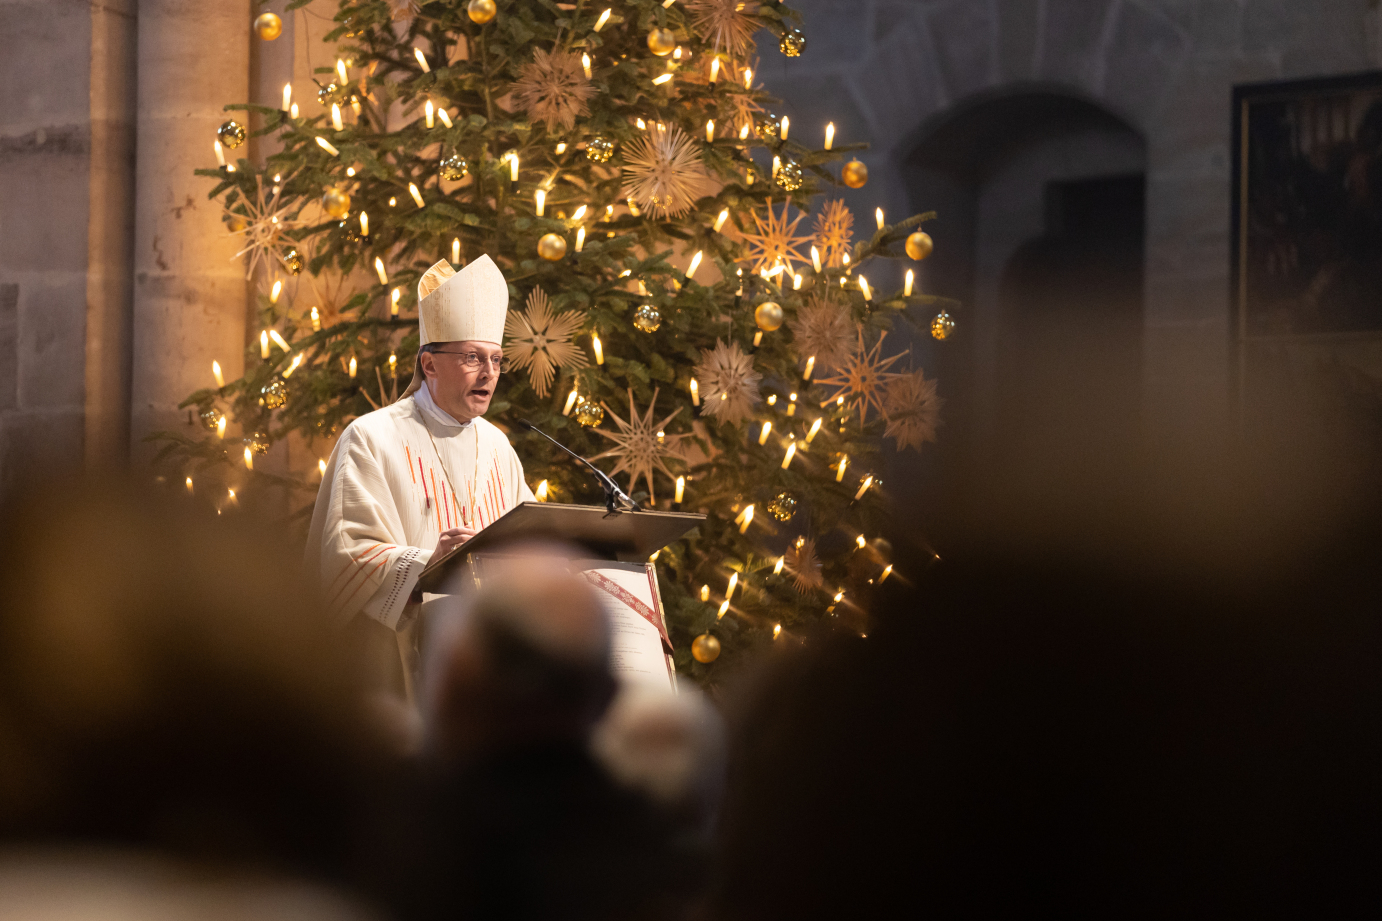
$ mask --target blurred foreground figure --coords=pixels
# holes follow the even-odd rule
[[[376,750],[355,686],[313,596],[280,561],[292,558],[232,521],[195,508],[190,497],[147,495],[125,487],[75,488],[68,486],[4,510],[0,554],[0,765],[0,879],[40,906],[44,879],[74,899],[64,917],[81,917],[81,899],[131,907],[137,917],[160,892],[201,905],[206,917],[237,917],[235,898],[258,892],[265,904],[255,917],[276,917],[272,891],[313,902],[296,881],[341,882],[353,871],[356,813],[367,799]],[[5,909],[20,904],[0,894]]]
[[[406,920],[442,917],[541,919],[671,919],[685,915],[687,888],[697,866],[677,843],[677,824],[645,797],[616,783],[589,753],[590,734],[617,691],[609,669],[608,620],[588,583],[565,572],[561,551],[547,550],[512,559],[501,573],[487,569],[483,589],[457,599],[457,609],[429,628],[426,706],[426,744],[417,801],[402,812],[413,820],[395,833],[403,868],[392,874],[390,899]]]
[[[1373,866],[1382,835],[1378,777],[1381,650],[1374,554],[1284,590],[1233,596],[1198,585],[1115,577],[1082,566],[978,556],[939,563],[915,594],[894,596],[870,634],[822,636],[778,659],[746,699],[737,721],[714,918],[763,920],[893,916],[900,905],[915,917],[1348,916],[1380,908]]]

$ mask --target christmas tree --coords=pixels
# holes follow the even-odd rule
[[[934,438],[940,404],[935,385],[887,335],[900,323],[918,322],[943,339],[953,322],[934,298],[911,290],[879,292],[866,279],[870,259],[926,256],[932,246],[918,215],[855,238],[855,217],[828,190],[867,182],[867,167],[849,156],[865,144],[807,146],[754,83],[756,37],[771,33],[783,55],[798,55],[806,43],[795,12],[777,3],[732,0],[342,0],[330,40],[339,46],[335,66],[320,69],[317,99],[226,107],[279,145],[262,165],[244,159],[206,170],[259,293],[259,330],[243,376],[189,396],[207,430],[199,437],[164,432],[163,461],[242,493],[269,485],[300,488],[304,507],[316,489],[317,470],[272,473],[253,464],[277,439],[299,438],[325,457],[336,434],[354,418],[395,400],[412,373],[417,348],[416,283],[439,258],[458,265],[487,252],[505,273],[512,299],[503,349],[510,363],[487,417],[507,432],[540,499],[585,504],[601,500],[593,480],[538,436],[510,424],[521,417],[606,466],[649,506],[705,511],[709,517],[692,536],[658,553],[656,561],[678,668],[703,681],[757,645],[831,615],[862,625],[868,586],[891,576],[886,543],[876,538],[885,506],[872,466],[883,446],[917,450]],[[244,143],[248,128],[231,119],[219,131],[217,156]],[[267,13],[256,24],[264,38],[277,32]]]

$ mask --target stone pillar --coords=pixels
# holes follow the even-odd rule
[[[211,361],[219,360],[229,380],[243,372],[247,293],[243,265],[233,258],[237,247],[221,220],[219,203],[207,199],[212,180],[192,174],[195,168],[215,165],[212,147],[217,127],[230,116],[222,106],[248,98],[252,14],[250,0],[139,0],[138,45],[137,205],[134,257],[134,325],[132,369],[132,448],[137,461],[153,453],[141,440],[149,432],[186,425],[186,413],[176,405],[196,388],[212,385]]]

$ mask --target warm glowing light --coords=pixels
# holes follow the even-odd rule
[[[780,636],[782,629],[781,624],[779,623],[774,625],[773,632],[773,639],[776,640]]]
[[[395,286],[391,291],[391,316],[398,316],[399,312],[401,293],[401,288]]]
[[[318,145],[329,154],[333,156],[339,156],[339,150],[336,148],[324,138],[318,137],[314,139]]]
[[[710,589],[708,584],[703,584],[700,590],[700,600],[706,603],[709,599]]]
[[[781,467],[784,470],[788,468],[796,452],[797,446],[797,442],[791,441],[788,446]]]
[[[279,348],[286,352],[291,352],[291,347],[277,330],[272,328],[267,331],[270,338]]]
[[[260,339],[261,351],[261,359],[268,360],[270,352],[269,340],[267,331],[261,331]]]
[[[561,142],[556,145],[555,150],[555,154],[560,155],[564,154],[566,152],[567,146],[566,142]]]
[[[374,267],[378,276],[381,285],[388,285],[388,277],[381,257],[377,257],[374,261]]]
[[[388,360],[390,369],[391,375],[396,376],[397,370],[397,358],[396,353],[391,352]]]
[[[452,128],[453,124],[448,112],[445,108],[437,108],[437,116],[448,129]]]
[[[361,211],[359,219],[360,229],[361,236],[367,237],[369,234],[369,221],[367,212]]]
[[[739,140],[745,140],[748,138],[749,130],[749,125],[746,124],[741,127],[739,134]],[[748,181],[750,185],[752,181],[752,175],[751,171],[748,175]]]
[[[581,60],[584,74],[587,79],[592,79],[592,73],[591,60],[588,53],[582,53]]]
[[[592,334],[592,346],[596,359],[597,365],[602,365],[604,360],[602,344],[597,334]]]
[[[566,401],[563,412],[563,415],[569,415],[578,398],[578,389],[573,387]]]
[[[800,273],[793,276],[793,290],[800,290],[803,283],[803,277]]]
[[[246,469],[253,470],[253,455],[251,450],[247,445],[243,452],[243,458]]]
[[[586,205],[582,204],[574,211],[572,216],[571,221],[576,222],[580,222],[584,217],[588,210]]]
[[[292,87],[291,83],[285,83],[283,91],[283,103],[282,108],[285,112],[290,109],[292,102]]]
[[[875,214],[878,229],[881,230],[885,227],[884,212],[881,207],[876,207]]]
[[[714,223],[713,228],[714,232],[719,233],[728,219],[730,213],[728,207],[719,213]]]
[[[818,417],[812,424],[806,436],[805,441],[809,445],[819,431],[823,422],[823,417]]]
[[[912,296],[914,284],[914,272],[912,269],[908,269],[905,276],[904,292],[904,296],[908,297]]]
[[[698,383],[695,378],[690,378],[690,387],[689,387],[692,400],[694,406],[700,406]]]
[[[866,301],[870,301],[872,297],[871,289],[865,276],[860,275],[858,280],[860,289],[864,296]]]
[[[870,474],[864,478],[861,485],[854,498],[856,501],[862,498],[863,496],[874,481],[874,477]]]
[[[646,130],[646,124],[644,120],[640,117],[636,118],[636,123],[637,127],[641,130]]]
[[[335,131],[340,132],[344,130],[344,124],[340,107],[338,103],[333,103],[331,113],[333,127]]]
[[[424,73],[430,73],[430,67],[421,49],[414,47],[414,53],[415,57]]]
[[[717,619],[722,618],[729,609],[730,603],[728,599],[727,599],[721,603],[717,615]]]
[[[545,202],[546,194],[545,190],[539,188],[534,192],[535,211],[535,215],[539,217],[544,216],[545,210]]]
[[[770,394],[766,400],[767,405],[772,406],[776,404],[778,398],[776,394]]]
[[[698,250],[692,258],[686,274],[689,279],[694,276],[702,261],[703,257],[703,251]]]
[[[227,426],[227,419],[224,414],[219,417],[217,424],[217,434],[219,439],[224,439]]]
[[[219,140],[213,141],[215,154],[219,166],[224,167],[227,165],[223,150]]]
[[[543,479],[539,484],[537,489],[535,492],[535,498],[540,502],[546,502],[548,498],[549,482],[547,479]]]
[[[886,580],[893,570],[893,566],[890,562],[883,570],[878,579],[879,584]]]
[[[282,376],[285,380],[291,377],[304,360],[304,353],[298,353],[293,359],[289,366],[282,372]]]
[[[323,459],[319,459],[318,464],[319,474],[324,477],[326,472],[326,461]]]
[[[832,598],[835,603],[839,603],[844,597],[844,592],[845,591],[841,590]]]
[[[752,82],[753,72],[751,68],[745,68],[744,73],[744,83],[746,88],[751,89],[752,87]]]
[[[587,230],[582,226],[577,229],[574,250],[577,253],[582,252]]]
[[[788,139],[789,125],[789,117],[785,115],[781,118],[780,136],[781,140],[785,141]]]
[[[771,421],[765,421],[762,426],[758,442],[761,446],[765,444],[772,430],[772,425]]]
[[[866,541],[863,535],[859,534],[856,538],[856,544],[859,549],[863,549],[866,545]]]
[[[426,127],[429,129],[434,128],[435,122],[435,108],[432,101],[429,99],[425,101],[424,110],[424,116]]]
[[[849,461],[847,455],[842,455],[837,467],[836,482],[842,482],[844,474],[848,466]]]
[[[460,242],[459,238],[454,238],[451,247],[451,263],[460,263]]]
[[[835,127],[832,121],[827,124],[825,131],[825,140],[824,149],[828,150],[832,149],[835,132]]]
[[[352,379],[356,377],[358,368],[357,358],[353,356],[349,360],[348,371],[349,377]]]
[[[720,61],[718,57],[713,57],[711,61],[709,80],[712,84],[718,81],[720,66]]]
[[[339,81],[342,86],[346,85],[349,81],[345,63],[343,59],[338,58],[336,64],[337,73],[339,77]]]
[[[193,481],[191,477],[187,477],[185,481],[186,489],[189,494],[193,493]]]
[[[608,21],[612,13],[612,9],[605,9],[598,19],[593,29],[597,33],[601,31],[601,30]]]
[[[730,577],[726,592],[726,601],[732,600],[733,594],[737,586],[739,579],[739,572],[733,572]],[[745,509],[744,518],[749,521],[752,521],[752,504]]]
[[[510,174],[511,182],[515,183],[519,181],[520,163],[520,157],[516,151],[509,154]]]
[[[289,115],[291,119],[297,119],[299,116],[299,108],[296,102],[293,102],[289,108]]]
[[[813,371],[815,362],[815,355],[808,357],[802,379],[810,381]]]
[[[409,184],[409,191],[418,208],[422,208],[425,206],[425,202],[416,184],[411,182]]]
[[[848,252],[845,252],[841,254],[843,265],[847,266],[850,264],[851,258]],[[843,284],[843,278],[842,281]]]
[[[813,245],[810,251],[813,266],[816,273],[820,274],[823,269],[819,251],[817,247]]]
[[[706,123],[706,128],[705,130],[707,143],[713,143],[715,135],[715,127],[713,119],[708,119]]]
[[[780,575],[785,565],[785,554],[784,556],[780,556],[773,569],[773,575]]]
[[[661,85],[673,80],[673,73],[665,73],[653,79],[652,82],[655,85]]]
[[[677,476],[674,503],[679,504],[683,502],[685,483],[685,476]]]
[[[314,331],[321,331],[321,322],[320,313],[317,307],[313,306],[311,309],[310,314],[311,324]]]
[[[775,180],[781,168],[781,161],[780,156],[773,156],[772,171],[772,176]]]

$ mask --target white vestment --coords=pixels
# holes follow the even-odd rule
[[[501,431],[480,417],[462,425],[437,406],[425,384],[416,394],[354,420],[342,434],[327,465],[315,506],[307,547],[307,568],[316,576],[328,602],[343,624],[360,612],[390,628],[398,630],[404,608],[443,531],[456,527],[484,528],[520,502],[533,500],[517,455]]]

